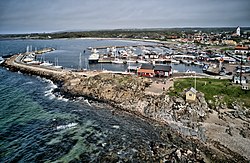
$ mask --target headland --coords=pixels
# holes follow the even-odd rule
[[[191,142],[195,147],[186,148],[173,150],[172,153],[160,153],[167,155],[174,154],[179,159],[187,160],[191,158],[197,161],[205,161],[219,162],[223,161],[232,162],[247,162],[250,158],[249,122],[249,118],[241,107],[235,104],[235,111],[230,110],[220,103],[217,110],[211,109],[202,92],[197,92],[196,100],[192,102],[186,101],[184,97],[184,92],[176,96],[171,96],[176,78],[169,78],[166,80],[154,80],[147,78],[130,75],[116,74],[111,72],[99,71],[89,71],[73,72],[68,70],[48,67],[40,65],[29,65],[24,63],[22,59],[26,54],[18,54],[7,59],[2,65],[12,71],[19,71],[23,73],[44,77],[50,79],[56,83],[60,83],[60,92],[65,96],[69,97],[82,96],[94,100],[107,103],[113,106],[113,111],[116,115],[116,109],[122,110],[133,114],[143,118],[149,121],[156,122],[161,125],[166,125],[171,127],[173,134],[179,136],[183,142]],[[173,136],[169,135],[170,139]]]

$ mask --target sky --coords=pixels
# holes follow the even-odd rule
[[[0,0],[0,34],[13,33],[36,33],[66,31],[89,30],[114,29],[153,28],[164,28],[187,27],[235,27],[239,26],[250,27],[250,0]]]

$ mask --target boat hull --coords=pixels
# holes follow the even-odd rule
[[[88,60],[89,64],[94,64],[98,63],[98,60]]]

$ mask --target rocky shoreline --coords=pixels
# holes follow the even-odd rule
[[[197,97],[197,101],[193,103],[189,103],[184,100],[183,95],[176,97],[169,96],[167,92],[164,92],[160,95],[153,95],[145,94],[145,89],[151,85],[152,81],[146,78],[141,78],[134,76],[111,74],[101,74],[91,77],[87,77],[71,72],[45,71],[41,71],[31,66],[27,66],[20,64],[14,64],[15,56],[5,61],[4,66],[13,71],[19,71],[26,74],[35,75],[49,79],[59,84],[61,93],[65,96],[71,97],[80,96],[106,103],[114,107],[113,112],[115,113],[117,109],[125,111],[134,114],[143,118],[150,122],[160,124],[169,128],[169,133],[162,136],[169,141],[175,142],[176,146],[168,147],[158,142],[152,144],[152,151],[155,152],[155,161],[164,159],[168,161],[174,160],[177,162],[195,161],[214,162],[247,162],[250,158],[248,158],[244,155],[233,148],[211,138],[209,134],[205,132],[210,127],[206,127],[207,121],[214,112],[211,110],[202,93],[198,93]],[[249,134],[247,131],[245,135]]]

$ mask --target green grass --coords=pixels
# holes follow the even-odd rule
[[[245,91],[241,90],[241,86],[233,84],[228,80],[214,79],[203,78],[201,79],[196,79],[196,88],[199,92],[203,92],[207,101],[211,100],[212,102],[212,107],[215,106],[215,100],[216,100],[214,96],[218,95],[217,96],[221,97],[221,98],[220,102],[224,102],[229,106],[234,102],[236,101],[242,104],[247,107],[250,107],[250,91]],[[173,96],[178,95],[186,89],[192,87],[194,87],[194,78],[188,78],[184,79],[177,79],[174,83],[174,90],[170,91],[169,95]]]

